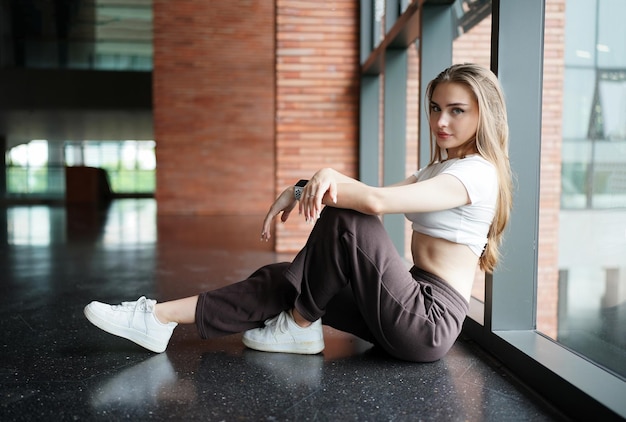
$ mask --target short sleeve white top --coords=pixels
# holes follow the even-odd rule
[[[479,155],[475,154],[464,158],[447,160],[429,165],[415,173],[418,182],[432,178],[440,174],[449,174],[459,179],[466,189],[470,199],[470,204],[440,211],[404,214],[412,223],[412,230],[434,237],[442,238],[452,242],[467,245],[477,256],[481,256],[487,241],[487,235],[495,213],[498,191],[497,172],[494,165]]]

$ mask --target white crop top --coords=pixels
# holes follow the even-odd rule
[[[418,182],[432,178],[440,174],[449,174],[454,176],[462,182],[466,189],[470,199],[470,204],[450,209],[432,212],[412,213],[405,214],[407,219],[411,221],[413,230],[433,237],[440,238],[456,243],[467,245],[477,256],[481,256],[487,241],[487,235],[495,213],[498,192],[497,173],[494,165],[477,154],[461,159],[452,159],[435,163],[424,168],[415,173]]]

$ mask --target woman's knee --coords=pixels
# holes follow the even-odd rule
[[[339,221],[345,224],[351,225],[351,223],[358,222],[359,226],[363,225],[367,226],[374,225],[378,226],[382,224],[380,218],[374,215],[365,214],[355,210],[338,208],[327,206],[322,212],[321,216],[335,221]]]

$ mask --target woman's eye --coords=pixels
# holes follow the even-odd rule
[[[430,106],[430,110],[433,112],[437,112],[441,110],[440,109],[437,105],[431,104]]]
[[[464,110],[459,108],[455,108],[452,110],[453,114],[458,115],[464,113]]]

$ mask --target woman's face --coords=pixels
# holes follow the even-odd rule
[[[435,137],[438,146],[447,150],[448,158],[455,158],[459,156],[460,147],[475,136],[479,119],[478,104],[471,90],[463,84],[452,82],[445,82],[437,85],[432,94],[430,104],[430,128]]]

